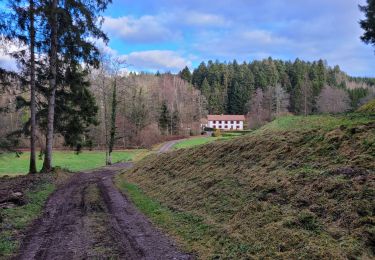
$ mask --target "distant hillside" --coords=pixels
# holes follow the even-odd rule
[[[138,206],[158,224],[179,240],[187,249],[197,253],[200,259],[265,259],[373,259],[375,255],[375,129],[374,118],[357,115],[343,117],[321,116],[300,117],[292,116],[280,118],[247,136],[228,141],[219,141],[191,149],[181,150],[164,155],[152,156],[139,163],[136,167],[123,175],[125,181],[136,185],[151,199],[161,202],[161,206],[155,202],[150,208],[140,193],[129,184],[129,193]]]
[[[259,88],[262,92],[260,96],[264,99],[268,99],[267,103],[272,103],[269,99],[284,99],[285,110],[296,114],[313,113],[320,112],[318,101],[320,93],[325,86],[329,86],[347,91],[348,98],[350,98],[350,108],[355,109],[364,97],[370,94],[375,96],[375,78],[370,78],[350,77],[337,66],[333,67],[329,67],[325,61],[321,60],[313,62],[307,62],[297,59],[293,62],[289,61],[275,60],[271,58],[260,61],[255,61],[240,64],[235,60],[230,63],[214,61],[202,62],[192,73],[186,68],[179,73],[181,77],[193,83],[202,93],[206,98],[208,102],[208,109],[210,113],[219,114],[223,113],[234,114],[245,114],[251,110],[251,104],[260,99],[255,93]],[[273,91],[280,84],[281,89]],[[343,99],[341,94],[338,98]]]

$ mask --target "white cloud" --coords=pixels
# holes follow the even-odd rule
[[[230,25],[230,21],[219,15],[207,13],[197,12],[192,11],[181,15],[179,19],[183,22],[188,25],[199,26],[221,27],[225,27],[229,25]]]
[[[122,56],[127,62],[131,68],[135,68],[137,70],[151,70],[155,71],[157,70],[166,71],[168,70],[177,71],[181,69],[186,66],[191,66],[191,62],[182,56],[178,53],[174,51],[166,50],[150,50],[144,51],[132,52],[126,55]]]
[[[253,30],[251,31],[245,31],[240,35],[240,39],[244,41],[248,41],[249,44],[255,43],[260,45],[265,44],[283,44],[288,43],[288,39],[274,35],[272,32],[264,30]]]
[[[112,56],[117,56],[118,54],[118,52],[117,51],[113,49],[108,45],[101,39],[96,39],[90,38],[92,39],[89,39],[100,51],[102,54]]]
[[[358,8],[358,4],[365,4],[366,0],[349,1],[335,0],[286,0],[258,1],[240,0],[233,2],[226,0],[218,0],[214,2],[206,0],[194,0],[188,1],[162,0],[157,2],[149,0],[137,1],[137,13],[145,10],[149,13],[137,17],[127,16],[116,18],[107,17],[104,27],[110,37],[122,40],[122,44],[127,47],[122,50],[117,41],[115,46],[121,52],[137,49],[132,47],[136,44],[141,44],[142,50],[167,49],[177,49],[184,52],[184,56],[176,55],[184,60],[198,61],[211,59],[228,60],[236,59],[240,61],[269,56],[276,58],[293,60],[298,57],[307,60],[326,59],[330,65],[338,64],[350,74],[370,76],[374,74],[373,69],[375,62],[373,55],[373,48],[364,44],[358,39],[363,32],[357,22],[364,17]],[[121,0],[122,5],[129,4],[128,0]]]
[[[103,26],[104,31],[108,32],[110,35],[118,37],[124,40],[129,42],[146,43],[152,43],[156,42],[169,40],[177,37],[177,34],[172,32],[168,27],[163,24],[163,20],[156,16],[145,15],[138,18],[127,16],[116,18],[109,17],[105,17],[105,20]]]

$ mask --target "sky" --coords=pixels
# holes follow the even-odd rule
[[[130,71],[164,72],[168,71],[177,72],[186,66],[194,70],[201,62],[210,60],[247,62],[268,58],[291,60],[298,58],[309,61],[322,59],[327,61],[330,66],[339,65],[342,70],[353,76],[375,77],[375,48],[364,43],[359,39],[363,32],[358,23],[363,16],[357,5],[364,5],[367,0],[157,0],[112,0],[113,2],[103,14],[105,19],[102,28],[111,40],[107,47],[101,42],[97,43],[105,52],[125,59]],[[17,68],[13,60],[0,51],[0,67]]]
[[[103,47],[109,54],[123,56],[127,61],[130,70],[154,72],[158,70],[176,72],[187,66],[192,69],[197,67],[201,62],[210,60],[229,61],[235,59],[239,62],[257,60],[271,57],[276,59],[289,60],[301,59],[311,61],[321,59],[326,60],[330,66],[339,65],[341,69],[353,76],[375,76],[375,49],[371,46],[366,45],[359,39],[363,32],[358,23],[363,16],[358,8],[358,4],[364,4],[366,0],[217,0],[137,0],[114,0],[104,14],[105,20],[102,28],[110,38],[109,46]]]

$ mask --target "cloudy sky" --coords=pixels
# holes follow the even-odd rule
[[[111,39],[107,51],[125,57],[133,70],[160,71],[177,71],[186,65],[194,69],[201,61],[214,60],[226,61],[236,59],[240,62],[270,57],[286,60],[293,60],[298,57],[305,60],[326,59],[329,65],[338,65],[349,74],[357,76],[375,76],[375,57],[373,48],[362,43],[359,38],[362,32],[357,22],[363,17],[357,6],[366,0],[217,0],[144,0],[140,1],[128,0],[113,0],[113,3],[105,13],[106,19],[102,27]]]
[[[157,0],[114,0],[106,11],[103,28],[110,38],[109,46],[101,46],[110,54],[124,57],[129,65],[129,70],[138,71],[169,71],[176,72],[187,66],[194,69],[200,62],[209,60],[230,61],[234,59],[240,62],[271,57],[276,59],[291,60],[298,58],[309,61],[324,59],[332,66],[337,64],[350,75],[375,77],[375,49],[361,42],[360,37],[363,33],[358,23],[363,16],[358,8],[358,4],[364,4],[367,0]],[[15,69],[15,63],[0,51],[0,66]]]

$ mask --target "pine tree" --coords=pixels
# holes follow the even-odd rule
[[[360,21],[360,25],[363,30],[365,31],[363,35],[361,36],[361,40],[365,42],[366,44],[370,44],[374,46],[375,48],[375,0],[367,0],[367,5],[361,6],[359,6],[360,10],[364,13],[366,18],[365,19]]]
[[[180,118],[179,113],[177,109],[175,109],[172,114],[171,126],[172,134],[174,135],[178,135],[180,128]]]
[[[100,18],[98,14],[105,10],[110,0],[81,0],[78,5],[75,0],[68,0],[61,2],[57,0],[53,0],[50,2],[44,2],[43,15],[42,20],[45,21],[43,31],[48,46],[44,51],[48,54],[49,76],[48,74],[49,84],[47,94],[48,106],[46,140],[46,149],[42,172],[50,172],[52,169],[52,149],[55,119],[56,95],[58,87],[65,84],[65,72],[68,67],[74,67],[83,62],[88,65],[97,67],[99,62],[99,52],[90,39],[90,37],[107,41],[106,35],[101,31],[97,22]]]
[[[200,88],[201,89],[201,93],[208,99],[209,99],[211,92],[211,88],[208,82],[207,78],[204,78],[204,79]]]
[[[205,63],[203,61],[198,67],[198,68],[194,70],[194,72],[192,76],[192,84],[198,87],[198,89],[201,89],[202,84],[204,79],[207,78],[207,68]]]
[[[186,66],[184,69],[179,72],[179,76],[183,79],[190,83],[192,82],[192,75],[188,67]]]
[[[162,130],[163,134],[167,134],[170,124],[171,118],[167,103],[165,100],[164,100],[161,105],[159,119],[159,128]]]

